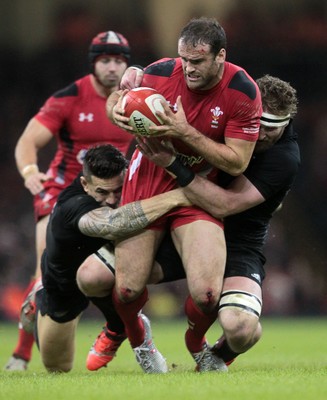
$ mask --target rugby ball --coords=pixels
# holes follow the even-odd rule
[[[149,130],[149,126],[164,124],[156,114],[156,111],[165,112],[160,101],[166,101],[164,97],[155,89],[146,87],[140,87],[131,90],[125,94],[122,100],[122,107],[124,110],[124,116],[129,117],[130,119],[128,124],[135,129],[135,134],[145,136],[150,135]]]

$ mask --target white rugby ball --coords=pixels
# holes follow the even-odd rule
[[[129,125],[135,129],[135,134],[145,136],[152,135],[149,132],[149,126],[158,125],[162,125],[163,122],[160,119],[155,113],[157,111],[164,112],[164,110],[161,101],[166,102],[165,98],[155,89],[146,87],[141,87],[130,90],[127,94],[125,94],[122,100],[122,107],[124,110],[124,116],[129,117]]]

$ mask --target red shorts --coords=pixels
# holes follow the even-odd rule
[[[136,150],[130,163],[125,179],[122,196],[122,205],[135,201],[149,198],[155,195],[169,191],[177,187],[176,180],[172,178],[170,174],[162,168],[157,166]],[[211,221],[223,228],[223,222],[215,218],[200,208],[195,206],[188,207],[181,207],[174,209],[157,220],[148,227],[151,229],[162,230],[166,230],[169,226],[173,229],[179,226],[185,225],[198,220],[202,220]]]
[[[52,209],[56,202],[58,197],[61,192],[68,184],[64,184],[66,185],[56,183],[55,180],[49,180],[43,183],[44,189],[42,192],[35,196],[33,201],[35,222],[37,222],[44,217],[51,213]]]

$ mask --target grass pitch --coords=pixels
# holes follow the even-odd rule
[[[92,400],[98,399],[159,400],[163,399],[176,400],[205,400],[209,399],[238,400],[299,400],[327,400],[327,319],[262,319],[264,333],[261,341],[251,350],[237,359],[231,366],[227,374],[212,373],[198,374],[194,372],[194,362],[185,347],[183,339],[186,326],[186,321],[152,320],[153,335],[157,346],[165,356],[171,368],[171,373],[164,375],[145,375],[136,363],[133,353],[127,341],[122,346],[113,362],[101,370],[94,372],[87,371],[85,367],[85,358],[91,344],[101,329],[101,322],[93,322],[81,321],[76,338],[76,353],[74,370],[67,374],[47,374],[41,363],[37,348],[33,352],[33,359],[26,372],[8,372],[0,371],[0,400],[18,400],[27,398],[33,400]],[[16,325],[0,323],[0,369],[6,363],[16,343],[17,335]],[[221,333],[216,324],[207,335],[212,344]]]

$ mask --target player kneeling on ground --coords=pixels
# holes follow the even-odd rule
[[[127,161],[117,149],[110,145],[101,145],[88,150],[83,163],[83,173],[68,187],[60,195],[51,215],[47,229],[46,248],[42,257],[42,273],[43,289],[37,292],[36,300],[38,309],[37,320],[37,340],[44,366],[51,372],[67,372],[72,369],[74,356],[74,337],[79,318],[91,300],[81,293],[76,283],[76,271],[85,259],[104,245],[115,239],[128,236],[143,228],[174,207],[190,204],[179,188],[154,198],[135,202],[118,208],[126,169]],[[123,324],[112,305],[110,295],[104,303],[95,301],[95,305],[101,310],[107,321],[107,327],[112,334],[110,347],[111,355],[110,362],[125,337]],[[141,316],[145,331],[143,351],[150,355],[151,363],[138,362],[146,373],[165,373],[168,369],[164,358],[153,343],[148,318]]]

